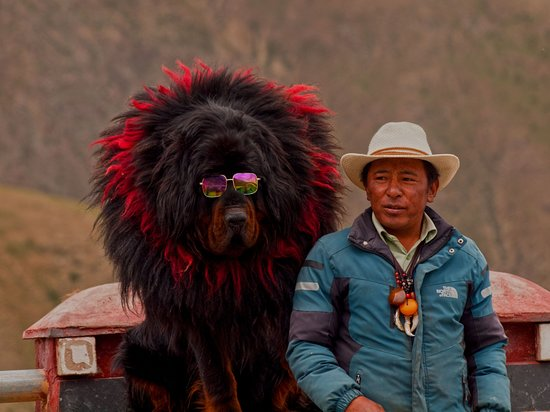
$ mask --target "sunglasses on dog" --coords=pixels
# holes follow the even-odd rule
[[[209,198],[213,198],[220,197],[227,190],[227,182],[231,181],[235,190],[244,195],[251,195],[257,192],[258,188],[258,182],[260,179],[253,173],[235,173],[230,179],[223,175],[204,177],[200,183],[204,195]]]

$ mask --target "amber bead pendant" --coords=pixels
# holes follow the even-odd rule
[[[418,305],[416,300],[413,298],[405,298],[404,302],[399,305],[399,310],[403,315],[408,316],[412,316],[416,314],[418,309]]]

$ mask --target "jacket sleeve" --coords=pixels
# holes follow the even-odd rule
[[[474,411],[511,411],[509,382],[506,369],[506,356],[504,347],[508,341],[503,328],[492,306],[492,296],[489,275],[489,270],[483,258],[471,285],[469,298],[462,320],[464,327],[465,345],[465,352],[468,363],[469,377],[469,384]]]
[[[337,326],[337,316],[332,303],[331,292],[334,293],[334,274],[322,243],[318,242],[307,257],[303,267],[299,274],[296,287],[290,327],[289,345],[287,353],[287,359],[300,387],[323,411],[332,411],[343,412],[352,400],[361,395],[359,386],[339,365],[332,351],[332,342]]]

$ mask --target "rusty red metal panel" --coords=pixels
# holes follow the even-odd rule
[[[67,337],[94,336],[108,334],[116,334],[125,332],[128,328],[142,322],[143,316],[140,305],[138,301],[128,310],[123,310],[121,302],[118,282],[90,288],[77,293],[68,298],[41,319],[28,328],[23,335],[23,339],[28,339],[52,337]]]
[[[503,324],[507,337],[508,335],[509,342],[506,348],[507,360],[507,364],[524,363],[538,363],[536,359],[536,347],[535,343],[536,329],[536,323],[505,323]]]
[[[55,412],[58,410],[59,394],[59,378],[57,377],[56,362],[56,353],[55,340],[51,339],[36,339],[35,342],[36,366],[41,369],[43,369],[49,385],[48,394],[46,401],[37,401],[35,411],[50,411]]]
[[[49,384],[48,396],[46,400],[42,401],[37,401],[35,411],[41,411],[55,412],[60,410],[60,396],[64,382],[75,380],[74,377],[64,378],[57,375],[56,360],[56,339],[43,338],[39,338],[35,340],[36,356],[36,364],[38,368],[43,369]],[[108,380],[122,377],[122,371],[119,369],[113,369],[112,361],[122,338],[122,334],[116,334],[112,335],[100,335],[96,337],[96,344],[98,367],[98,373],[78,379],[99,380]]]
[[[118,348],[122,340],[122,334],[115,334],[111,335],[104,335],[96,336],[96,345],[98,369],[98,374],[93,376],[101,378],[119,377],[123,375],[123,371],[120,369],[114,368],[113,359],[118,351]]]
[[[522,277],[508,273],[498,272],[490,272],[493,294],[493,303],[495,311],[498,315],[502,323],[517,322],[550,322],[550,292],[541,286]]]

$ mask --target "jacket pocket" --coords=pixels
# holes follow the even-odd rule
[[[436,353],[425,353],[424,359],[426,370],[425,390],[426,398],[429,410],[438,411],[471,411],[468,402],[470,396],[468,385],[467,363],[463,355],[463,351],[460,344],[456,344]]]
[[[403,357],[393,355],[389,353],[375,350],[372,348],[363,347],[353,358],[349,368],[349,375],[359,387],[361,392],[368,398],[382,405],[386,411],[401,412],[405,411],[410,412],[411,404],[411,361]]]

